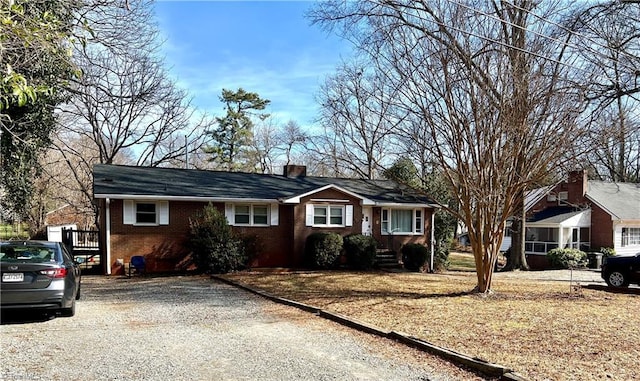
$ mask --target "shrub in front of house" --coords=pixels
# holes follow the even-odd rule
[[[308,265],[314,268],[326,269],[336,267],[338,264],[343,246],[343,237],[336,233],[319,232],[317,233],[313,233],[307,237],[305,244],[305,258]]]
[[[217,210],[213,205],[209,204],[200,212],[190,219],[190,230],[189,241],[192,252],[192,257],[195,265],[200,272],[218,274],[238,270],[246,267],[248,259],[244,249],[244,242],[233,234],[232,230],[228,223],[224,214]]]
[[[424,245],[412,243],[410,243],[402,246],[401,250],[403,263],[405,268],[410,271],[422,271],[427,261],[428,257],[428,249]]]
[[[344,237],[343,242],[348,267],[355,270],[370,270],[374,265],[376,257],[377,247],[378,246],[376,240],[371,236],[367,236],[360,234],[352,234]]]
[[[606,257],[613,256],[617,255],[614,249],[610,247],[602,247],[597,251],[601,253]]]
[[[577,268],[586,267],[588,263],[587,253],[577,249],[567,248],[557,248],[549,251],[546,255],[552,267],[556,269],[562,269]]]
[[[435,247],[434,259],[433,264],[433,272],[440,272],[448,269],[450,265],[449,256],[449,249],[451,246],[452,239],[445,239],[436,242]]]

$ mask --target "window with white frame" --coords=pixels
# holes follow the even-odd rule
[[[146,201],[124,200],[123,203],[123,224],[130,225],[169,225],[169,210],[167,201]]]
[[[640,245],[640,228],[622,228],[622,246],[625,246]]]
[[[341,205],[313,205],[313,226],[345,226],[345,207]]]
[[[227,203],[225,206],[225,215],[229,224],[233,226],[255,226],[260,227],[277,226],[279,222],[279,205],[276,203],[264,204],[266,203],[258,203],[254,204],[248,203],[241,203],[237,204],[231,203]]]
[[[422,209],[382,209],[381,228],[383,235],[390,234],[422,234],[424,231],[424,218]]]

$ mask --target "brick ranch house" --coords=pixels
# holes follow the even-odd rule
[[[372,235],[383,247],[397,251],[405,243],[420,243],[432,249],[434,202],[392,181],[314,177],[306,175],[305,166],[285,166],[283,175],[109,165],[95,165],[93,173],[94,195],[99,211],[99,227],[106,274],[121,274],[132,255],[144,255],[148,272],[167,272],[185,270],[189,265],[188,233],[190,218],[210,202],[224,214],[233,230],[242,235],[256,236],[261,250],[249,266],[254,267],[302,267],[305,240],[311,233],[321,231],[336,232],[344,236],[353,233]]]
[[[597,181],[588,180],[586,170],[570,172],[567,179],[554,186],[539,189],[529,192],[525,206],[527,213],[525,248],[528,264],[534,269],[548,268],[546,253],[553,248],[576,248],[587,252],[600,250],[602,248],[613,248],[618,255],[632,255],[640,251],[640,184]]]

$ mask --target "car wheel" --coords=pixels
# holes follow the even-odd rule
[[[79,300],[81,297],[81,282],[80,284],[79,282],[77,291],[76,295],[75,300]]]
[[[66,317],[71,317],[75,315],[76,305],[75,300],[76,299],[72,300],[72,304],[70,308],[62,308],[60,312],[61,316]]]
[[[606,278],[606,282],[609,286],[616,287],[626,287],[630,284],[625,274],[619,271],[612,271],[614,272],[609,273]]]

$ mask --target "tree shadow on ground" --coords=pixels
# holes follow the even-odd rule
[[[640,295],[640,288],[619,288],[611,287],[603,285],[591,284],[581,286],[587,289],[602,291],[611,293],[622,294],[636,295]]]

